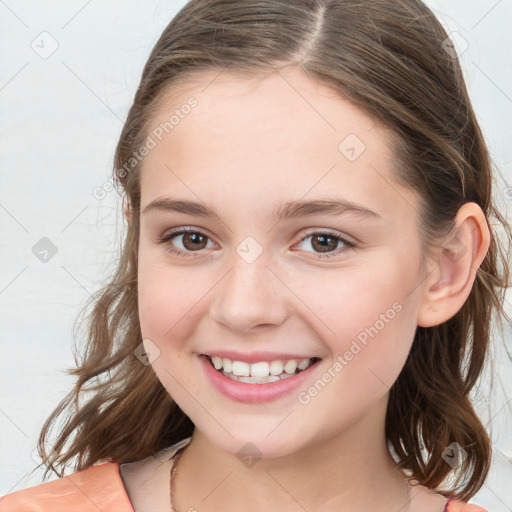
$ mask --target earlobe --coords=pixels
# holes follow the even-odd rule
[[[446,238],[436,257],[434,270],[428,274],[423,287],[424,294],[418,315],[418,326],[427,327],[438,325],[452,318],[461,308],[468,298],[474,283],[477,271],[488,251],[490,243],[490,233],[484,213],[476,203],[470,202],[464,204],[459,210],[455,219],[455,225],[452,231]]]

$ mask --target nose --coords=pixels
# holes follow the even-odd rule
[[[213,320],[239,334],[249,333],[257,327],[283,324],[288,313],[288,301],[290,292],[274,270],[269,267],[267,260],[261,257],[250,264],[237,256],[238,259],[217,286],[211,305],[210,313]]]

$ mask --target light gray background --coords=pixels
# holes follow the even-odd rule
[[[118,195],[109,188],[114,149],[149,52],[170,19],[185,2],[167,1],[76,0],[51,2],[0,0],[0,37],[2,52],[0,71],[0,326],[2,357],[0,415],[1,495],[41,483],[41,471],[28,475],[39,461],[33,453],[43,421],[71,388],[74,381],[63,370],[74,365],[72,329],[75,318],[88,297],[105,280],[115,258],[123,228]],[[433,8],[450,32],[456,32],[455,41],[461,54],[468,87],[494,160],[500,171],[494,194],[510,220],[512,197],[511,133],[512,115],[512,32],[512,0],[430,0],[426,3]],[[495,512],[512,511],[512,425],[510,409],[512,364],[504,349],[512,353],[511,329],[507,325],[507,336],[494,338],[495,370],[498,374],[491,403],[477,402],[483,418],[491,426],[495,452],[492,474],[473,501]],[[45,236],[56,246],[58,252],[44,263],[33,252],[34,245]],[[482,379],[482,401],[489,393],[487,384]],[[506,309],[512,313],[510,294]]]

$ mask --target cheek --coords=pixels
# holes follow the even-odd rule
[[[201,391],[196,378],[193,378],[186,352],[191,350],[189,341],[193,336],[199,322],[201,299],[207,292],[203,280],[197,273],[187,272],[145,257],[139,257],[138,284],[139,321],[143,340],[148,339],[158,347],[159,355],[151,363],[153,370],[162,384],[177,403],[189,412],[190,395],[199,395]],[[194,417],[199,415],[201,411],[194,411]]]
[[[138,281],[138,296],[139,318],[142,336],[153,340],[157,344],[168,350],[170,346],[168,341],[172,340],[172,347],[178,348],[182,346],[197,324],[201,314],[202,302],[207,300],[208,292],[213,287],[211,275],[207,272],[186,270],[178,267],[172,268],[161,261],[144,257],[142,250],[139,258]]]
[[[334,433],[362,416],[387,394],[399,375],[406,361],[414,336],[416,325],[414,318],[417,298],[402,289],[391,294],[386,293],[387,287],[380,288],[374,285],[367,293],[362,294],[365,300],[360,297],[355,301],[348,300],[338,306],[332,306],[333,312],[331,326],[337,334],[324,338],[325,344],[329,346],[332,358],[327,362],[316,380],[298,392],[297,399],[302,411],[316,418],[329,432]],[[300,435],[308,435],[304,431]],[[333,315],[337,310],[338,316]]]
[[[302,280],[302,290],[298,295],[307,298],[307,305],[314,314],[315,330],[324,333],[323,341],[328,346],[332,359],[330,372],[337,376],[333,380],[337,382],[332,388],[343,394],[347,391],[350,395],[345,397],[348,402],[355,395],[372,397],[388,390],[399,375],[409,352],[417,325],[416,321],[419,304],[419,288],[415,288],[417,284],[417,269],[411,264],[399,264],[392,254],[387,255],[380,253],[380,261],[357,268],[345,269],[337,275],[324,278],[319,275]],[[332,377],[326,375],[327,381]]]
[[[385,331],[397,333],[407,324],[403,317],[413,317],[416,299],[411,292],[415,287],[415,269],[393,263],[393,257],[380,254],[382,265],[373,262],[326,273],[303,273],[295,279],[295,288],[298,296],[302,298],[312,313],[311,318],[316,317],[324,326],[332,339],[339,340],[347,340],[357,338],[363,341],[370,331],[375,334],[375,329],[380,333]],[[411,331],[408,325],[406,331]]]

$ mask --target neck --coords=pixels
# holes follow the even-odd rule
[[[195,430],[191,441],[181,457],[174,479],[173,503],[177,511],[198,510],[202,512],[217,510],[228,512],[242,509],[247,512],[266,510],[296,511],[301,507],[306,510],[349,510],[353,512],[360,512],[372,509],[384,512],[388,510],[406,512],[409,489],[388,451],[384,433],[384,424],[387,401],[387,396],[365,416],[341,432],[305,443],[303,447],[290,455],[274,458],[262,458],[250,467],[244,465],[237,456],[218,448],[199,430]]]

